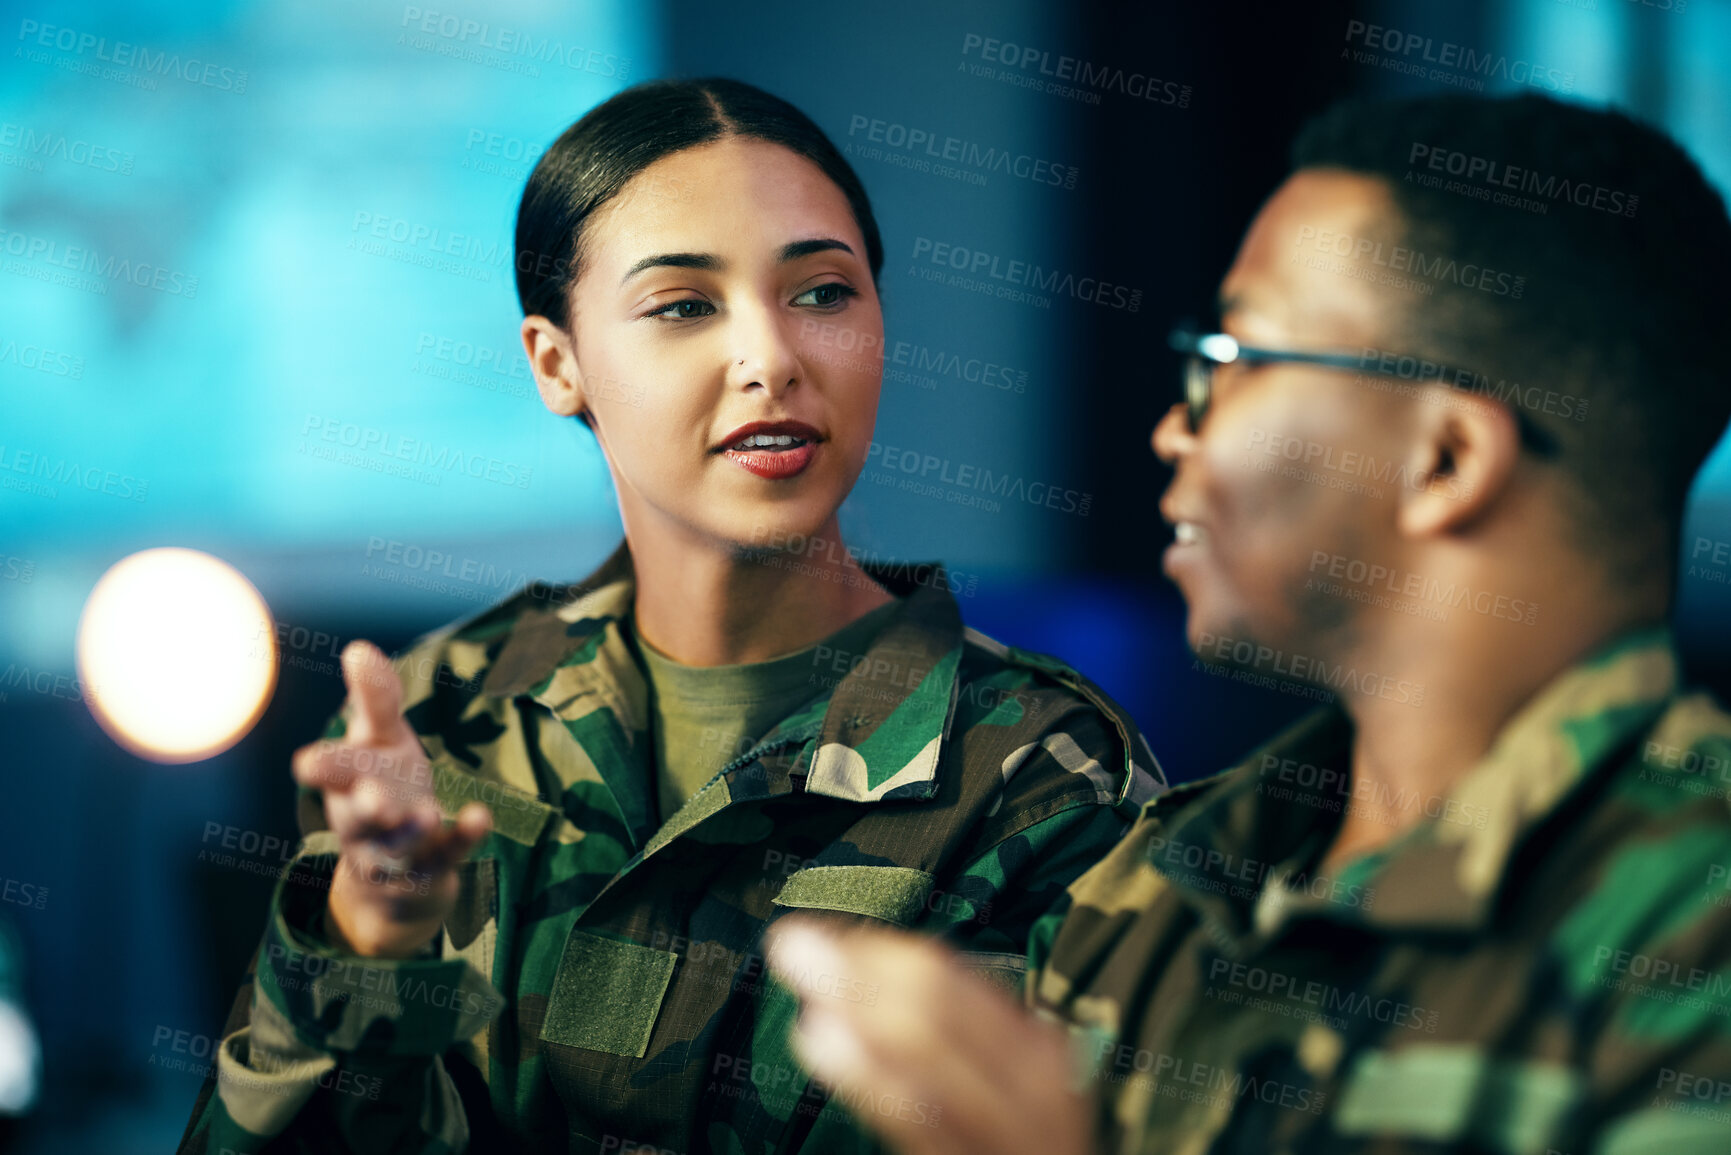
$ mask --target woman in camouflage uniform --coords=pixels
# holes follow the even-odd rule
[[[304,843],[277,890],[259,954],[182,1147],[189,1151],[832,1151],[863,1143],[849,1113],[939,1119],[920,1101],[830,1101],[788,1051],[794,999],[765,976],[758,944],[765,927],[793,909],[941,934],[982,974],[1016,986],[1031,922],[1111,844],[1164,779],[1134,726],[1097,688],[1056,660],[1008,647],[963,626],[942,566],[868,566],[840,542],[836,512],[866,463],[881,383],[880,238],[863,186],[823,132],[791,105],[742,83],[712,80],[642,85],[611,98],[568,129],[539,161],[522,198],[515,241],[525,349],[546,406],[591,428],[614,479],[627,540],[595,574],[570,587],[537,586],[420,641],[393,662],[362,642],[344,653],[349,700],[323,740],[296,753]],[[877,991],[839,973],[806,978],[866,1004]]]

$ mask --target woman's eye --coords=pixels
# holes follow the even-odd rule
[[[713,314],[716,310],[710,303],[699,298],[682,298],[651,312],[648,316],[663,316],[678,320],[695,319]]]
[[[797,306],[803,304],[823,308],[833,308],[849,298],[857,296],[857,290],[843,283],[832,282],[816,286],[795,298],[793,302]]]

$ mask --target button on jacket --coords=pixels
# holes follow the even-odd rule
[[[1032,923],[1085,868],[1102,857],[1165,779],[1133,723],[1097,688],[1057,660],[1008,647],[963,626],[941,566],[869,571],[903,601],[860,654],[813,650],[812,698],[743,753],[718,734],[715,777],[662,825],[654,808],[647,683],[627,638],[635,582],[625,547],[577,587],[534,587],[484,614],[426,637],[396,659],[408,719],[428,753],[436,796],[447,817],[473,798],[491,807],[495,829],[461,869],[459,901],[438,942],[416,960],[363,960],[334,952],[319,935],[336,849],[316,795],[302,793],[303,844],[278,885],[262,943],[183,1142],[182,1151],[621,1151],[644,1145],[680,1152],[834,1151],[867,1146],[847,1110],[940,1118],[930,1103],[830,1102],[796,1064],[787,1042],[797,1003],[766,974],[760,940],[766,925],[794,910],[943,934],[983,976],[1018,987]],[[857,977],[819,977],[868,1001],[876,993]]]

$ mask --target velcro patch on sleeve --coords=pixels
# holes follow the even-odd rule
[[[550,995],[540,1038],[544,1041],[640,1059],[646,1054],[653,1027],[673,974],[678,957],[672,952],[575,931],[567,941]]]
[[[452,817],[469,801],[478,800],[487,805],[492,814],[494,832],[505,838],[523,845],[534,845],[554,813],[554,809],[523,790],[470,772],[452,760],[440,758],[431,763],[435,796],[445,814]]]
[[[806,867],[790,876],[773,902],[782,906],[838,911],[882,919],[900,926],[909,926],[917,922],[935,881],[929,872],[906,867],[859,865]]]
[[[1390,1051],[1369,1051],[1359,1056],[1349,1074],[1333,1118],[1336,1131],[1343,1135],[1417,1138],[1436,1144],[1463,1144],[1511,1155],[1542,1151],[1557,1135],[1587,1091],[1584,1076],[1562,1065],[1496,1058],[1466,1044],[1417,1044]]]
[[[978,977],[986,981],[1011,997],[1019,997],[1027,972],[1027,961],[1024,955],[1005,952],[962,951],[959,955],[959,962]]]

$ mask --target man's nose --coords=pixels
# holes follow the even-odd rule
[[[1195,446],[1196,436],[1189,430],[1186,406],[1176,402],[1162,417],[1154,428],[1150,442],[1155,453],[1163,462],[1172,463],[1181,455],[1190,451]]]

